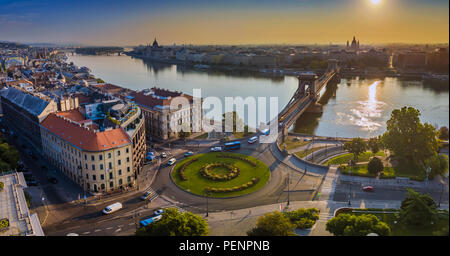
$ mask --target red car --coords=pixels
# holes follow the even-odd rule
[[[375,189],[371,186],[366,186],[362,188],[363,191],[368,192],[373,192],[374,190]]]

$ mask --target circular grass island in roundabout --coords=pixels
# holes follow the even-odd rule
[[[268,167],[261,161],[253,157],[235,153],[221,152],[212,152],[195,155],[182,160],[176,165],[171,174],[172,179],[179,187],[196,195],[223,198],[240,196],[254,192],[262,188],[268,181],[270,177],[270,172]]]

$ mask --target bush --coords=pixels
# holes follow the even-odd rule
[[[203,166],[201,171],[200,174],[204,177],[208,179],[216,180],[221,181],[231,180],[239,175],[239,169],[235,166],[230,164],[224,163],[213,163],[215,164],[210,164]],[[217,167],[224,167],[228,169],[229,171],[227,174],[223,175],[215,174],[210,171],[212,169]]]
[[[0,230],[5,228],[9,227],[9,222],[8,218],[3,218],[5,219],[1,219],[0,222]]]
[[[382,171],[383,171],[384,167],[382,162],[378,157],[375,157],[371,158],[368,164],[368,172],[375,175]]]
[[[209,187],[205,188],[205,192],[208,193],[214,193],[231,192],[240,191],[248,188],[255,185],[259,180],[258,178],[252,178],[252,179],[250,182],[243,184],[242,185],[229,188],[213,188]]]
[[[297,229],[307,229],[312,227],[315,223],[315,221],[307,218],[302,218],[300,219],[294,223]]]
[[[4,183],[2,182],[0,182],[0,191],[3,190],[4,186]]]

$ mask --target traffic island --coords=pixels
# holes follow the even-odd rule
[[[245,195],[256,191],[262,188],[268,181],[270,177],[270,171],[266,164],[259,160],[253,157],[235,153],[212,152],[200,154],[186,158],[177,164],[171,173],[172,180],[180,188],[196,195],[218,198],[227,198]]]

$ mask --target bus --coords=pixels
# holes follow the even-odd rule
[[[140,226],[143,227],[144,227],[148,225],[161,219],[162,216],[160,215],[152,217],[142,220],[141,222],[140,220]]]
[[[241,145],[241,142],[239,141],[235,141],[233,142],[229,142],[224,144],[224,149],[227,150],[240,149]]]
[[[265,129],[261,131],[261,134],[266,136],[269,135],[270,131],[270,129]]]

